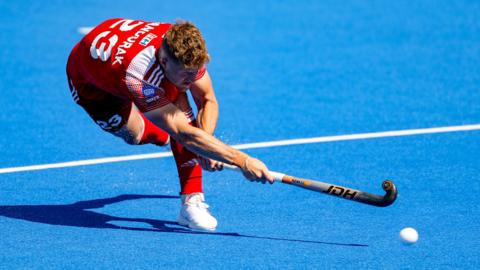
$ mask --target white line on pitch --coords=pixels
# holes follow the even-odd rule
[[[318,137],[264,142],[244,144],[235,145],[231,146],[238,149],[245,149],[264,148],[281,146],[316,143],[352,140],[357,140],[389,137],[408,136],[426,134],[454,132],[480,130],[480,124],[471,125],[455,126],[433,128],[415,129],[391,131],[367,133],[344,135]],[[169,157],[172,156],[172,152],[162,152],[156,153],[123,156],[74,161],[58,163],[25,166],[5,168],[0,168],[0,174],[27,171],[43,170],[48,169],[80,166],[127,161],[148,159]]]

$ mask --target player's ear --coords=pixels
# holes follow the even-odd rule
[[[159,51],[159,56],[160,64],[165,67],[165,66],[168,61],[166,54],[164,50],[164,46],[161,46],[160,50]]]
[[[168,61],[167,57],[163,54],[162,55],[161,53],[159,58],[161,66],[165,68]]]

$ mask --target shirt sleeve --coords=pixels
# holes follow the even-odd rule
[[[132,98],[132,100],[141,112],[147,112],[159,108],[160,108],[172,102],[167,97],[164,89],[151,84],[145,81],[132,76],[127,75],[125,82],[128,88]]]

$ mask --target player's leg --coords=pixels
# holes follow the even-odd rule
[[[76,85],[75,88],[73,82],[69,80],[70,89],[74,100],[77,104],[84,108],[93,120],[104,130],[118,137],[120,137],[130,144],[136,144],[153,143],[159,145],[163,145],[168,143],[169,138],[168,134],[153,124],[130,102],[121,99],[91,85]],[[215,218],[208,212],[208,205],[204,204],[204,199],[202,191],[202,170],[196,159],[197,156],[177,142],[172,140],[171,146],[176,162],[180,180],[182,199],[182,205],[179,218],[179,224],[194,228],[211,230],[215,229],[217,222]],[[186,95],[178,99],[177,105],[189,115],[193,117]]]
[[[171,143],[171,149],[174,155],[180,180],[181,190],[180,194],[183,195],[189,194],[197,192],[202,193],[202,169],[198,161],[198,156],[186,148],[181,144],[172,138]],[[185,93],[180,93],[175,103],[178,108],[184,112],[190,123],[190,125],[196,125],[193,113]]]
[[[169,141],[169,134],[157,127],[140,112],[131,101],[124,100],[90,84],[86,84],[76,83],[69,78],[68,81],[73,100],[84,109],[90,116],[103,130],[123,139],[126,142],[130,144],[147,144],[166,145]]]
[[[169,134],[162,130],[156,126],[149,120],[131,103],[130,110],[126,123],[118,130],[111,133],[123,139],[128,143],[133,145],[138,144],[155,144],[161,146],[163,146],[169,143],[170,138]]]
[[[208,210],[208,206],[205,202],[204,196],[202,190],[202,169],[198,161],[198,156],[173,139],[171,141],[171,147],[175,160],[180,181],[181,191],[180,193],[182,198],[181,202],[182,204],[181,210],[177,221],[180,224],[191,228],[209,230],[214,230],[217,225],[217,221]],[[175,103],[176,106],[182,110],[190,121],[190,125],[196,125],[193,113],[185,93],[180,93]]]
[[[175,160],[180,181],[181,193],[181,208],[178,220],[179,224],[195,229],[214,230],[217,225],[217,221],[211,214],[205,201],[202,189],[202,169],[198,161],[198,156],[173,139],[171,139],[171,147]],[[167,133],[157,127],[138,111],[135,106],[131,106],[127,122],[117,131],[112,134],[121,137],[131,144],[136,144],[153,143],[159,145],[163,145],[168,142],[169,137]],[[177,99],[176,104],[185,114],[190,121],[190,124],[195,125],[195,121],[192,110],[188,102],[186,94],[182,92]]]

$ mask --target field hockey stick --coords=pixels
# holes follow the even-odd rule
[[[341,198],[379,207],[385,207],[390,205],[397,199],[397,190],[393,182],[389,180],[387,180],[382,183],[382,187],[386,194],[382,196],[366,192],[332,184],[313,180],[299,178],[277,172],[271,171],[270,173],[274,178],[275,181],[322,193],[334,196]],[[224,168],[240,172],[242,171],[239,167],[227,164],[223,164]]]

